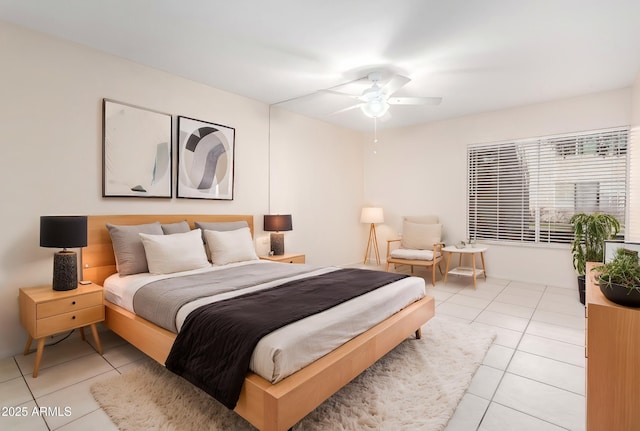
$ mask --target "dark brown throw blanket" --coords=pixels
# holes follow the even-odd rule
[[[383,286],[406,277],[406,275],[359,269],[341,269],[326,274],[288,282],[270,289],[250,293],[237,297],[202,306],[190,313],[176,339],[166,362],[166,367],[205,391],[232,410],[236,406],[254,348],[262,337],[290,323],[323,311]]]

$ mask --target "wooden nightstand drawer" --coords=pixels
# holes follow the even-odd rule
[[[283,263],[290,263],[303,264],[306,262],[306,258],[304,254],[285,254],[283,255],[261,256],[260,255],[260,259]]]
[[[303,255],[298,255],[296,256],[286,260],[285,261],[289,263],[299,263],[304,264],[305,262],[305,256]]]
[[[104,320],[104,307],[101,305],[81,309],[37,320],[36,327],[36,333],[34,338],[37,338],[92,324]]]
[[[87,294],[39,303],[36,306],[36,318],[41,319],[75,311],[94,306],[102,305],[102,292],[94,292]]]

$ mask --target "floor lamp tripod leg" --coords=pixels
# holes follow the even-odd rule
[[[371,223],[371,233],[372,237],[371,240],[373,241],[376,258],[377,265],[380,265],[380,257],[377,239],[375,224]]]
[[[376,259],[377,264],[380,265],[380,258],[379,251],[376,234],[375,224],[371,222],[369,237],[364,258],[364,264],[366,264],[368,260],[371,249],[373,243],[373,249],[375,253]]]
[[[371,244],[370,236],[369,238],[366,249],[363,261],[363,264],[366,264],[369,256],[370,250],[370,242]]]

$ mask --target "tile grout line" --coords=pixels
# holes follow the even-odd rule
[[[541,295],[537,302],[532,315],[529,319],[515,348],[514,347],[514,352],[511,356],[493,393],[489,404],[477,426],[476,431],[479,431],[481,427],[487,412],[491,403],[501,404],[494,400],[496,394],[508,371],[507,371],[514,357],[516,352],[520,351],[519,348],[530,324],[545,294],[548,289],[546,284]],[[528,377],[509,372],[509,374],[515,375],[539,383],[580,396],[586,396],[572,391],[542,382],[536,380]],[[548,423],[563,429],[567,429],[567,428],[536,416],[533,416],[525,412],[522,412],[512,407],[502,405],[505,407],[534,418]],[[556,359],[548,358],[547,359],[555,360]],[[547,337],[539,337],[548,339]],[[529,352],[522,351],[522,352],[527,353]],[[555,326],[561,326],[560,324]],[[559,341],[558,339],[553,341]]]
[[[552,358],[545,356],[541,354],[531,352],[523,350],[519,350],[520,352],[546,359],[555,361],[564,364],[573,366],[579,368],[585,369],[585,366],[578,365],[560,359]],[[573,346],[575,346],[569,343],[564,343]],[[558,340],[553,340],[556,341]]]
[[[558,425],[549,421],[530,414],[526,412],[522,411],[510,406],[505,405],[501,403],[493,401],[490,402],[492,403],[496,403],[494,404],[499,405],[508,409],[510,409],[527,416],[535,419],[549,424],[553,426],[564,430],[571,431],[570,429],[560,425]]]
[[[507,373],[507,371],[521,343],[525,333],[528,328],[532,318],[537,308],[541,301],[545,291],[548,289],[546,285],[542,292],[534,308],[534,312],[528,320],[526,325],[522,332],[522,336],[519,338],[518,342],[513,350],[513,354],[511,355],[494,390],[488,405],[480,420],[476,429],[476,431],[479,431],[485,418],[487,412],[490,406],[494,401],[495,396],[499,388]],[[509,282],[505,288],[508,287],[511,282]],[[542,418],[535,418],[538,419]]]
[[[31,399],[39,410],[40,406],[34,395],[34,394],[31,388],[27,382],[26,377],[19,365],[14,354],[13,359],[15,364],[18,369],[19,370],[24,383],[31,396],[32,400]],[[47,430],[51,431],[51,428],[47,422],[44,418],[45,417],[40,416],[40,418],[44,424],[47,429]],[[28,402],[30,401],[25,401]]]
[[[572,394],[582,397],[586,397],[584,396],[586,395],[578,393],[571,390],[554,385],[549,383],[541,382],[540,381],[528,376],[526,376],[512,372],[509,372],[505,371],[505,374],[509,373],[509,374],[523,378],[531,381],[537,383],[543,384],[550,387],[566,392]]]
[[[481,426],[492,403],[496,393],[506,373],[506,368],[509,368],[507,363],[505,370],[501,370],[502,374],[499,379],[497,384],[491,395],[491,398],[488,403],[480,419],[476,428],[476,431],[479,431]],[[510,282],[501,290],[500,294],[506,289],[511,282]],[[522,335],[518,341],[518,346],[522,337]],[[516,349],[514,349],[515,354]],[[472,322],[476,320],[474,319]],[[511,360],[510,358],[509,364]],[[482,322],[477,322],[480,323]],[[524,336],[524,331],[523,334]]]

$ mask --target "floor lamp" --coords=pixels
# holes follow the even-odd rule
[[[376,233],[375,223],[384,223],[383,211],[382,208],[372,207],[366,207],[362,209],[361,216],[361,223],[370,223],[370,232],[363,263],[366,264],[368,260],[371,248],[375,251],[377,265],[380,265],[380,258]]]

